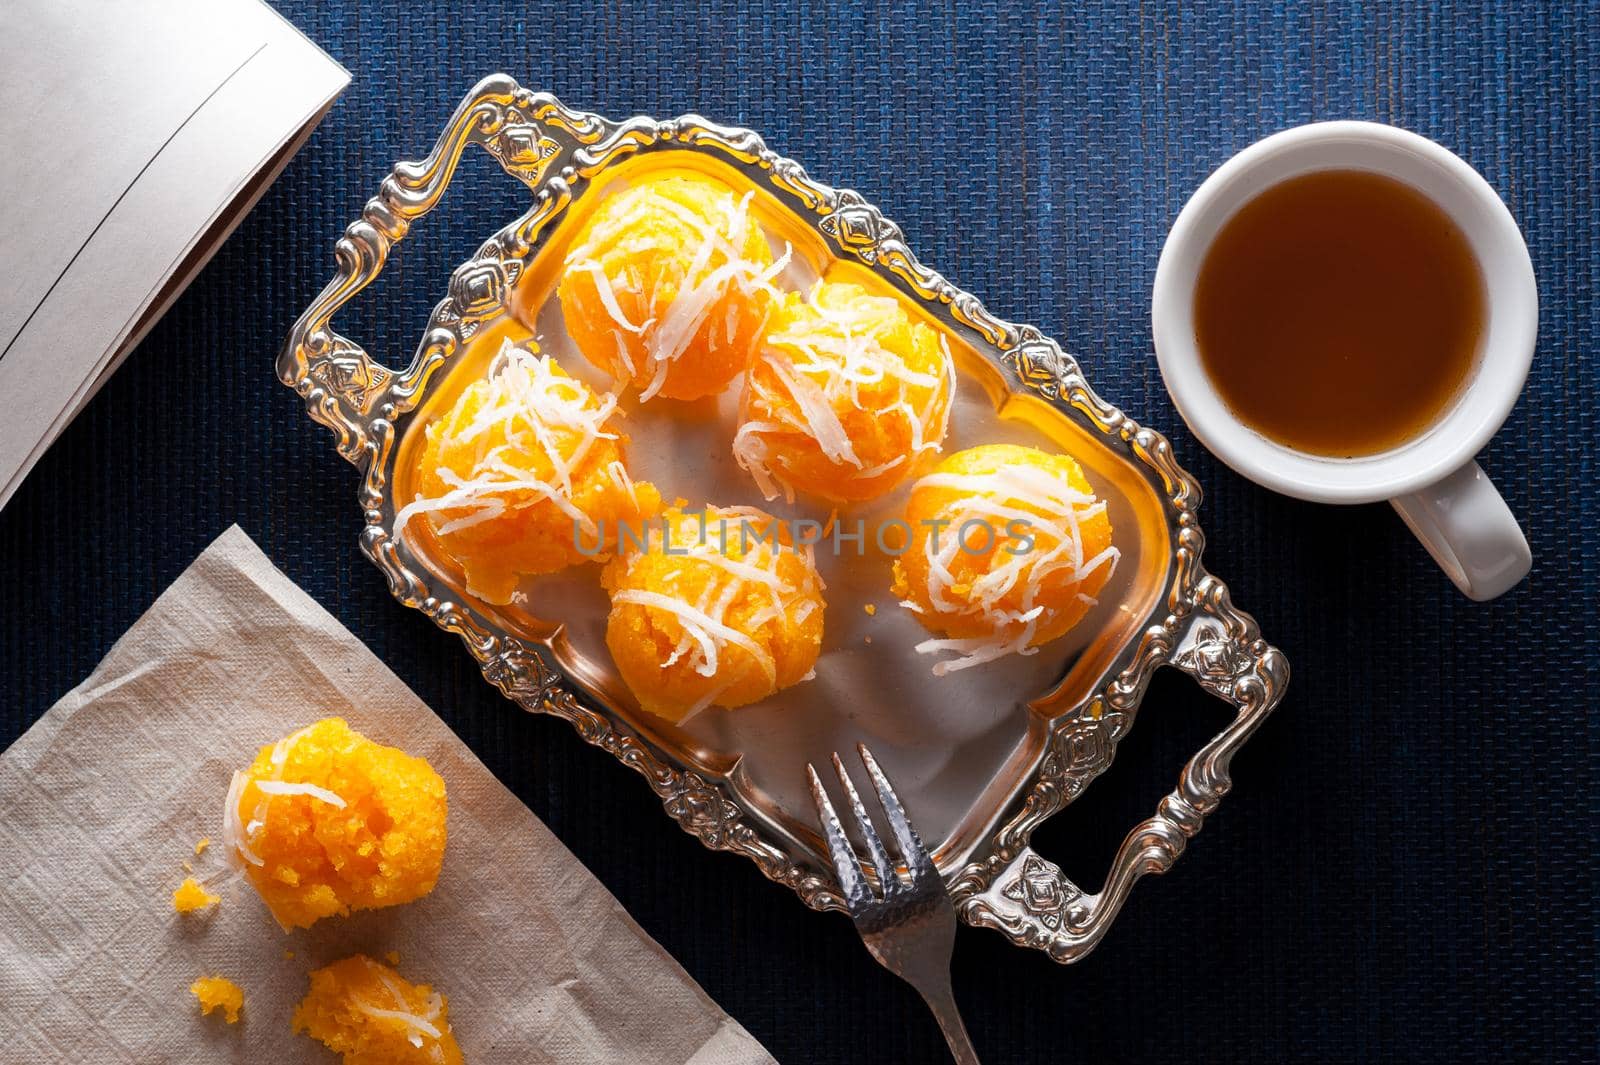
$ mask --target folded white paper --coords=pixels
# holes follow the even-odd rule
[[[308,971],[359,951],[378,958],[397,950],[401,975],[447,994],[452,1025],[468,1065],[559,1063],[649,1065],[741,1065],[773,1061],[628,915],[617,901],[408,688],[340,624],[274,567],[244,533],[233,527],[200,556],[114,646],[94,672],[0,757],[0,1062],[333,1064],[334,1055],[289,1027],[294,1007],[308,989]],[[447,783],[450,834],[441,878],[434,892],[416,903],[327,920],[287,935],[275,924],[248,881],[232,872],[220,842],[195,857],[192,847],[201,836],[220,841],[222,808],[231,773],[249,762],[259,747],[320,717],[337,714],[368,736],[428,758]],[[200,1014],[188,984],[204,973],[226,975],[245,989],[244,1013],[236,1026]],[[223,901],[209,914],[178,916],[169,903],[187,862]]]
[[[348,73],[259,0],[8,0],[0,6],[0,507],[10,497],[31,466],[247,213],[349,81]]]

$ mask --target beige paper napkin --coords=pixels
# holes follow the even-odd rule
[[[210,545],[111,650],[96,670],[0,757],[0,1062],[165,1063],[195,1062],[334,1063],[334,1055],[288,1026],[311,969],[359,950],[379,957],[398,950],[402,975],[434,985],[449,997],[451,1018],[468,1064],[557,1062],[716,1065],[773,1061],[628,915],[611,895],[403,683],[330,615],[277,570],[236,526]],[[340,714],[366,735],[426,757],[447,781],[450,835],[441,881],[428,899],[284,934],[221,851],[221,811],[231,773],[265,743],[328,713]],[[198,975],[226,974],[246,990],[244,1017],[235,1027],[201,1016],[187,987]],[[169,903],[187,858],[224,898],[219,908],[198,920],[176,916]],[[191,849],[202,835],[220,842],[197,859]]]

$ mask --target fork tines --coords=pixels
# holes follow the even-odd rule
[[[864,744],[857,744],[857,750],[870,776],[880,804],[888,820],[900,858],[906,865],[909,884],[901,877],[838,754],[831,755],[833,766],[846,795],[878,879],[880,897],[890,900],[937,875],[931,858],[908,819],[903,807],[876,760]],[[813,798],[820,815],[829,852],[847,902],[853,908],[874,898],[849,839],[814,767],[807,765]]]

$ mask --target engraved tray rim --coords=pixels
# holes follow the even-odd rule
[[[553,95],[528,91],[504,73],[482,79],[463,99],[425,160],[398,163],[335,245],[336,275],[296,322],[277,360],[278,377],[301,396],[312,419],[335,430],[338,453],[361,470],[362,550],[385,574],[394,597],[461,637],[488,680],[524,709],[563,717],[585,738],[643,775],[675,821],[709,848],[742,854],[816,910],[844,910],[830,871],[769,841],[726,788],[694,771],[605,706],[572,690],[546,648],[519,640],[466,606],[430,591],[431,577],[389,533],[388,461],[399,439],[395,422],[420,404],[429,380],[479,327],[505,312],[515,283],[550,225],[574,199],[574,186],[637,152],[665,148],[699,150],[740,168],[811,225],[836,257],[856,260],[946,321],[987,341],[1010,391],[1032,393],[1144,468],[1166,512],[1173,551],[1157,607],[1116,655],[1095,695],[1052,720],[1044,755],[991,834],[947,881],[961,918],[1064,962],[1078,961],[1100,943],[1138,877],[1167,871],[1230,787],[1229,761],[1285,694],[1289,671],[1284,655],[1261,638],[1254,619],[1232,605],[1226,585],[1203,568],[1198,483],[1174,461],[1166,437],[1133,421],[1093,392],[1075,360],[1038,329],[997,319],[977,299],[921,263],[905,245],[900,229],[856,192],[819,183],[749,130],[719,125],[693,114],[663,121],[640,116],[618,121],[565,108]],[[1030,846],[1032,832],[1108,767],[1157,667],[1174,666],[1235,707],[1233,719],[1185,765],[1176,788],[1126,836],[1098,893],[1084,892]],[[391,250],[442,197],[468,144],[480,145],[534,194],[533,204],[456,269],[408,368],[389,370],[331,327],[332,316],[380,274]]]

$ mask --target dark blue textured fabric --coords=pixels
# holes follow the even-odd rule
[[[899,221],[920,254],[1011,319],[1037,323],[1080,354],[1097,388],[1137,418],[1164,430],[1207,490],[1208,560],[1293,662],[1288,701],[1236,762],[1236,790],[1170,876],[1143,884],[1098,954],[1064,969],[984,932],[962,933],[955,982],[984,1061],[1133,1061],[1600,1059],[1595,968],[1596,678],[1596,436],[1597,110],[1592,87],[1600,36],[1591,8],[1416,4],[1382,11],[1343,1],[1291,8],[1250,0],[1163,11],[1112,4],[788,5],[752,0],[678,12],[665,2],[535,5],[477,0],[466,14],[421,5],[277,0],[281,9],[355,73],[350,90],[250,218],[0,514],[6,611],[0,619],[0,742],[8,742],[72,684],[209,540],[235,520],[433,705],[718,1000],[785,1061],[938,1061],[939,1035],[912,993],[870,962],[843,918],[810,914],[741,859],[711,855],[668,823],[647,788],[558,723],[517,713],[490,691],[455,641],[396,603],[356,550],[355,476],[272,373],[284,332],[331,271],[331,243],[395,159],[423,155],[457,98],[482,74],[502,68],[580,108],[665,115],[691,110],[756,129],[827,182],[857,187]],[[1162,238],[1186,196],[1232,152],[1288,124],[1338,116],[1392,121],[1437,139],[1482,169],[1526,229],[1542,294],[1540,343],[1527,393],[1482,460],[1525,525],[1537,560],[1530,580],[1492,605],[1462,600],[1386,506],[1326,509],[1275,497],[1235,476],[1193,442],[1164,394],[1150,348],[1147,299]],[[1040,835],[1039,846],[1088,883],[1222,714],[1177,678],[1160,680],[1112,772]],[[458,195],[424,225],[346,327],[394,363],[409,349],[450,268],[516,209],[520,190],[475,156]],[[448,958],[419,963],[448,985]]]

